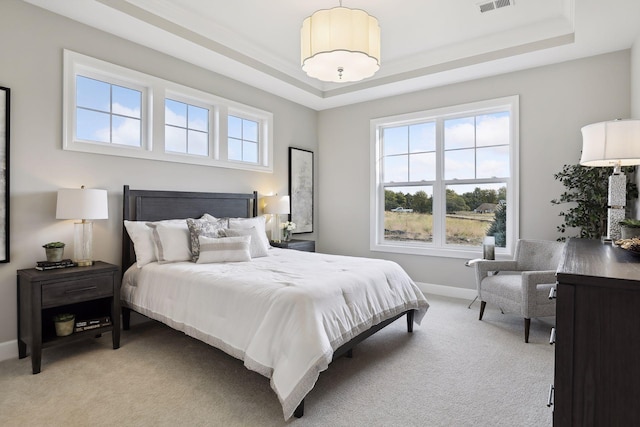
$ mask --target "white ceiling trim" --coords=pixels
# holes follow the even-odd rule
[[[640,30],[632,24],[622,6],[617,12],[625,22],[619,26],[617,40],[612,34],[602,38],[601,28],[594,28],[594,21],[610,22],[617,19],[615,14],[605,15],[602,6],[595,0],[581,0],[582,13],[575,14],[574,0],[546,0],[547,5],[553,4],[555,15],[544,20],[467,39],[459,36],[455,41],[405,56],[391,55],[395,60],[385,61],[381,70],[372,78],[352,84],[323,83],[307,77],[294,60],[283,58],[238,35],[234,30],[210,21],[206,16],[198,16],[190,7],[211,7],[212,3],[195,1],[186,3],[182,0],[69,0],[52,2],[48,0],[23,0],[86,24],[277,95],[316,110],[320,110],[492,75],[558,62],[629,47]],[[609,0],[617,3],[640,10],[635,0]],[[516,9],[517,5],[532,6],[530,0],[518,0],[515,6],[502,9]],[[498,19],[500,11],[488,12],[482,15],[496,14],[492,19]],[[275,5],[273,13],[278,13],[279,9],[288,5]],[[189,22],[189,29],[177,22]],[[372,7],[379,3],[372,0]]]

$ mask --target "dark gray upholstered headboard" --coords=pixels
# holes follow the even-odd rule
[[[198,218],[207,213],[216,217],[252,217],[257,216],[258,201],[256,190],[252,193],[214,193],[146,190],[132,190],[125,184],[123,198],[123,220],[140,221],[156,221],[169,219]],[[123,224],[122,237],[122,273],[135,262],[135,254],[132,243]]]

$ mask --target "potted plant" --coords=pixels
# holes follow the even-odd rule
[[[296,227],[296,223],[289,221],[285,221],[281,226],[283,230],[283,240],[286,242],[290,241],[292,232]]]
[[[61,242],[49,242],[44,245],[46,256],[47,261],[54,262],[62,260],[64,251],[65,243]]]
[[[635,237],[640,236],[640,219],[627,218],[619,222],[621,229],[621,239],[629,239]]]
[[[608,178],[612,171],[613,167],[589,167],[579,165],[564,165],[561,172],[554,174],[554,178],[560,181],[565,187],[565,191],[557,198],[550,202],[555,205],[571,203],[567,209],[558,214],[563,218],[563,223],[556,229],[563,234],[558,240],[564,241],[567,237],[575,237],[593,239],[597,239],[607,235],[608,183]],[[635,169],[634,165],[621,168],[627,177],[626,190],[626,205],[631,206],[633,200],[638,197],[638,187],[631,178]],[[579,233],[574,236],[564,235],[575,231]]]
[[[54,321],[56,333],[57,336],[67,336],[73,333],[74,322],[75,318],[74,314],[68,313],[61,313],[55,315],[53,319]]]

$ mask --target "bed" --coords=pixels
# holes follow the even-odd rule
[[[344,355],[350,356],[355,345],[402,316],[406,316],[408,332],[413,332],[413,323],[420,324],[429,306],[424,296],[402,269],[391,261],[304,252],[270,247],[266,254],[236,262],[209,261],[208,242],[227,242],[238,253],[246,253],[249,242],[256,243],[257,237],[227,237],[223,239],[200,239],[200,259],[175,262],[149,261],[140,266],[144,253],[135,235],[123,227],[121,304],[123,308],[123,328],[129,330],[131,310],[159,321],[213,346],[243,361],[246,367],[267,377],[282,406],[285,419],[303,416],[304,398],[312,389],[320,373],[335,359]],[[237,224],[258,220],[258,193],[216,193],[134,190],[124,185],[123,218],[127,227],[169,223],[174,219],[199,218],[234,218]],[[256,233],[255,226],[245,232]],[[165,244],[165,253],[173,250]]]

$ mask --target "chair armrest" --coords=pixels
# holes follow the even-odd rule
[[[487,273],[493,271],[517,271],[517,262],[513,260],[478,260],[474,265],[477,273],[479,273],[486,277]]]
[[[474,264],[476,275],[476,284],[479,289],[481,281],[486,277],[487,277],[489,272],[502,271],[515,271],[517,267],[516,261],[512,260],[479,260]]]
[[[537,286],[543,284],[556,284],[556,270],[549,270],[547,271],[524,271],[522,274],[522,286],[523,308],[523,313],[525,317],[528,317],[535,312],[536,302],[536,296]]]
[[[522,272],[523,280],[523,291],[529,292],[534,291],[536,286],[540,284],[556,284],[556,270],[549,270],[547,271],[526,271]]]

